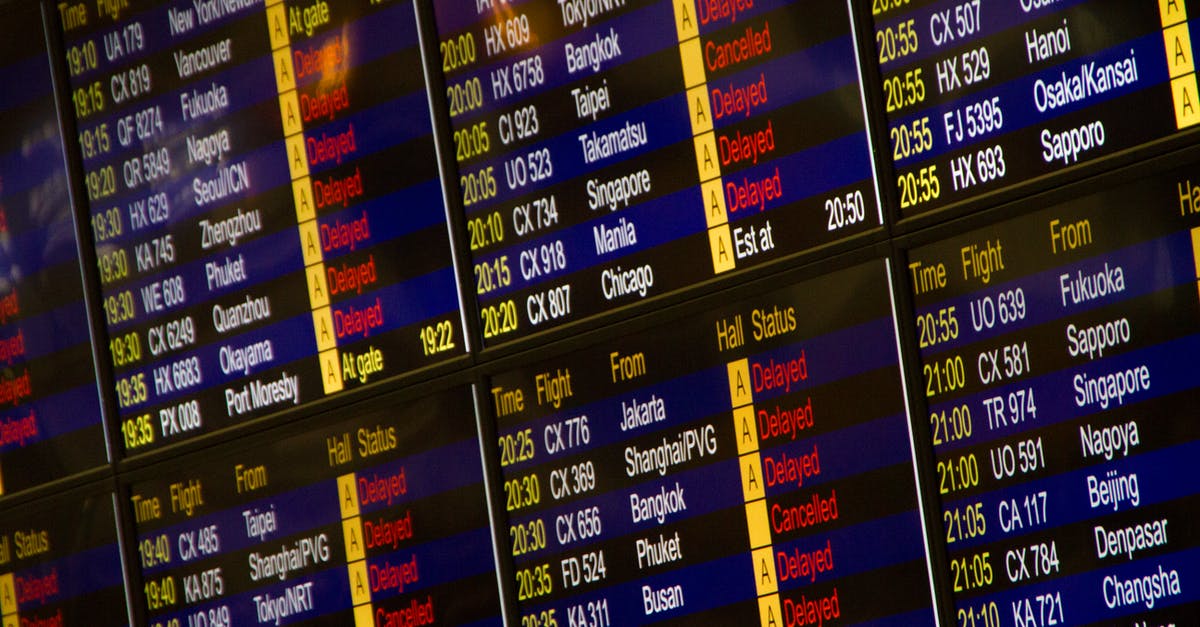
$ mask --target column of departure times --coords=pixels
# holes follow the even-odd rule
[[[958,622],[962,625],[1040,626],[1054,624],[1189,624],[1200,615],[1195,585],[1197,538],[1182,522],[1196,502],[1195,489],[1177,480],[1194,472],[1198,432],[1179,412],[1196,398],[1194,367],[1186,358],[1195,343],[1197,314],[1194,186],[1185,170],[1108,190],[912,251],[909,262],[936,465],[936,486],[942,506],[942,530]]]
[[[928,572],[922,547],[911,454],[896,361],[896,342],[881,262],[682,318],[644,332],[606,341],[491,378],[490,401],[498,423],[498,445],[519,614],[525,625],[730,624],[797,625],[872,619],[899,625],[933,620]],[[823,302],[808,295],[839,290],[878,294],[869,306],[839,312],[835,326]],[[847,400],[852,389],[874,389],[871,399]],[[879,595],[873,591],[890,586],[895,594]]]
[[[1192,127],[1200,118],[1186,1],[1133,3],[1102,0],[1062,2],[963,0],[923,3],[873,2],[875,38],[889,132],[888,151],[893,160],[902,216],[916,215],[1160,139]]]

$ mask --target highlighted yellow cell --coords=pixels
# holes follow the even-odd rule
[[[293,63],[289,48],[283,48],[273,53],[277,89],[279,93],[294,90],[296,88]]]
[[[708,230],[714,273],[719,274],[734,269],[735,263],[729,226],[725,224]]]
[[[771,537],[767,507],[765,498],[745,504],[745,508],[750,545],[751,549],[757,549],[771,544]]]
[[[360,514],[355,475],[352,472],[338,477],[337,481],[339,497],[339,505],[342,518],[356,517]]]
[[[713,130],[712,113],[706,85],[700,85],[688,90],[686,95],[689,109],[689,114],[693,135],[699,134]]]
[[[718,177],[701,185],[702,197],[705,204],[705,214],[707,226],[711,228],[728,223],[728,215],[726,201],[722,187],[722,179]]]
[[[372,607],[369,605],[363,605],[354,607],[355,627],[375,627],[375,624]]]
[[[276,50],[289,45],[288,22],[285,8],[282,4],[282,0],[277,3],[267,2],[267,13],[269,33],[270,37],[271,49]]]
[[[1200,104],[1197,100],[1197,83],[1195,74],[1190,74],[1174,79],[1171,83],[1178,130],[1200,123],[1200,109],[1197,108]]]
[[[1169,28],[1163,31],[1164,43],[1168,63],[1169,75],[1173,78],[1194,72],[1195,70],[1189,32],[1187,23],[1183,23]]]
[[[750,386],[748,359],[744,359],[728,363],[727,368],[731,399],[731,406],[736,408],[744,406],[753,402]]]
[[[306,267],[321,263],[323,259],[320,245],[318,225],[316,220],[309,220],[298,224],[299,230],[302,254]]]
[[[2,625],[5,627],[20,627],[19,615],[13,614],[4,616]]]
[[[364,559],[348,564],[348,570],[352,604],[356,606],[369,603],[371,602],[369,577],[366,560]]]
[[[307,155],[305,149],[303,134],[297,134],[286,138],[285,142],[291,179],[295,180],[309,175]]]
[[[1158,0],[1160,12],[1161,22],[1163,27],[1168,27],[1183,21],[1187,20],[1186,8],[1184,4],[1184,0]]]
[[[303,222],[309,220],[315,219],[315,207],[313,196],[311,181],[310,177],[304,177],[293,181],[293,192],[294,204],[296,211],[297,222]]]
[[[737,408],[733,410],[734,431],[739,455],[744,455],[748,453],[758,451],[759,447],[759,440],[757,434],[757,427],[754,408],[751,404]]]
[[[778,586],[775,565],[772,553],[773,547],[768,546],[753,551],[752,556],[755,571],[754,575],[757,594],[761,596],[778,592]]]
[[[13,573],[7,573],[0,577],[0,613],[7,615],[17,612],[18,607],[16,602],[15,585],[14,577]]]
[[[265,5],[268,7],[281,4],[283,3],[283,0],[266,0]]]
[[[328,395],[341,391],[344,388],[341,371],[340,357],[337,350],[333,349],[322,353],[319,355],[322,376],[324,393]]]
[[[324,266],[323,264],[316,264],[306,267],[307,282],[309,299],[312,309],[328,306],[329,304],[328,286]]]
[[[696,7],[693,0],[675,0],[673,4],[678,41],[682,41],[699,36]]]
[[[336,335],[332,319],[331,309],[327,306],[313,311],[314,332],[319,351],[323,352],[329,350],[336,348]]]
[[[365,548],[363,538],[363,531],[361,522],[361,518],[357,516],[343,520],[343,537],[345,545],[347,561],[365,560]]]
[[[693,38],[681,43],[679,47],[685,88],[691,88],[706,82],[706,75],[704,69],[702,52],[699,38]]]
[[[699,180],[705,182],[720,177],[721,173],[714,132],[709,132],[693,138],[698,170]]]
[[[763,468],[760,456],[757,452],[740,457],[740,463],[744,501],[750,501],[765,498],[765,489],[762,477]]]
[[[780,627],[784,624],[782,616],[780,600],[778,594],[773,594],[758,598],[760,617],[760,623],[761,627]]]
[[[1194,265],[1196,273],[1195,276],[1200,279],[1200,227],[1197,227],[1190,230],[1193,252]]]
[[[290,90],[281,94],[279,99],[281,116],[285,136],[289,136],[303,132],[303,125],[296,90]]]

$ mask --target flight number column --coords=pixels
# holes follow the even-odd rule
[[[728,364],[729,389],[733,409],[734,431],[736,437],[750,546],[753,565],[753,574],[758,601],[760,620],[763,627],[778,625],[782,619],[781,609],[764,482],[762,478],[763,467],[759,450],[760,444],[751,388],[749,359],[742,359]]]
[[[714,273],[719,274],[735,268],[735,263],[722,180],[702,52],[698,18],[694,0],[675,0],[673,5],[687,100],[688,111],[692,132]]]
[[[269,0],[267,8],[268,25],[285,139],[288,163],[304,262],[309,301],[312,312],[314,330],[318,351],[322,383],[325,395],[343,390],[341,363],[338,351],[319,231],[313,199],[312,188],[291,51],[287,9],[282,0]]]
[[[1177,129],[1183,129],[1200,123],[1200,91],[1198,91],[1193,54],[1187,20],[1186,4],[1179,2],[1159,2],[1160,13],[1163,29],[1164,44],[1173,97]]]

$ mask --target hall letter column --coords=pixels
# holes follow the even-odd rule
[[[373,608],[371,604],[370,586],[357,490],[354,473],[349,473],[338,477],[339,508],[341,513],[351,598],[354,609],[355,627],[374,627]]]
[[[734,268],[735,264],[714,130],[698,27],[695,0],[673,0],[673,4],[690,122],[692,131],[714,272],[720,274]]]
[[[1197,99],[1197,81],[1185,6],[1183,0],[1159,0],[1160,15],[1162,24],[1165,50],[1178,129],[1184,129],[1200,122],[1200,103]]]
[[[286,8],[281,0],[267,0],[267,16],[288,161],[305,270],[307,288],[319,357],[323,388],[326,395],[342,391],[343,384],[319,232],[316,216],[296,86]]]
[[[782,624],[777,580],[762,470],[748,359],[727,363],[727,368],[742,486],[760,618],[761,627],[778,627]]]

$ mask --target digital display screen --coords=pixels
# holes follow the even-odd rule
[[[107,464],[108,454],[91,340],[91,327],[83,285],[72,203],[68,190],[63,138],[56,108],[40,7],[31,3],[0,4],[0,20],[7,32],[0,40],[0,82],[16,87],[0,90],[0,494],[9,494]]]
[[[959,623],[1013,626],[1036,624],[1194,624],[1200,613],[1196,580],[1200,573],[1200,541],[1195,532],[1200,427],[1190,411],[1199,390],[1191,357],[1197,349],[1200,303],[1200,182],[1193,167],[1142,179],[910,251],[908,264],[936,462],[936,491],[940,497],[950,579]]]
[[[96,491],[93,487],[91,492],[9,509],[0,515],[0,613],[5,626],[93,625],[99,627],[112,627],[130,624],[112,491]]]
[[[174,2],[65,3],[59,6],[100,276],[125,452],[140,452],[424,366],[466,351],[457,289],[413,5],[402,2]]]
[[[154,478],[132,483],[128,503],[135,519],[141,588],[135,594],[141,624],[186,625],[304,624],[309,625],[501,625],[497,577],[471,389],[459,389],[395,406],[363,410],[354,419],[323,424],[235,451],[231,449],[169,469],[155,469]]]
[[[489,394],[496,419],[518,610],[524,625],[627,625],[653,623],[698,625],[932,624],[934,616],[887,269],[881,260],[712,308],[491,377]]]
[[[1200,8],[1190,1],[1130,2],[1119,0],[1025,0],[1002,2],[983,0],[872,0],[877,58],[880,65],[889,139],[887,148],[894,161],[901,217],[909,217],[1011,186],[1175,134],[1200,122],[1200,105],[1188,19]]]
[[[634,625],[1141,627],[1200,624],[1200,464],[1200,368],[1200,145],[1200,96],[1189,29],[1200,8],[1189,0],[172,0],[0,0],[0,623],[2,627],[271,625],[603,627]]]
[[[665,1],[563,2],[433,0],[433,5],[473,273],[484,344],[495,344],[677,290],[727,273],[879,227],[882,222],[849,4],[755,0],[744,2]]]

